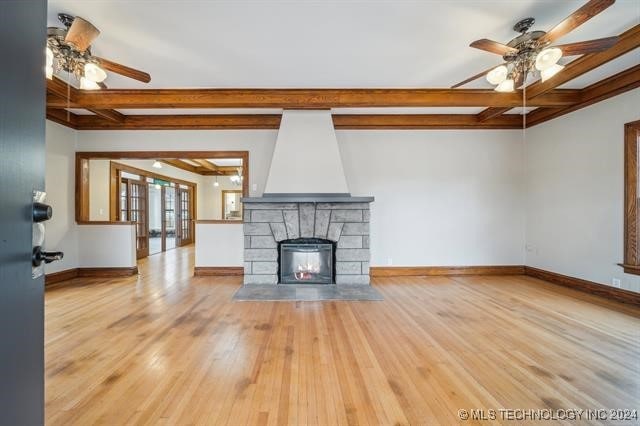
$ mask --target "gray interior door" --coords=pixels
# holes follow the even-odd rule
[[[44,75],[46,31],[46,0],[0,0],[0,36],[4,58],[0,73],[0,381],[0,425],[38,425],[44,422],[44,363],[43,278],[32,279],[31,257],[32,249],[32,226],[31,203],[33,189],[44,190],[45,150],[45,80]]]

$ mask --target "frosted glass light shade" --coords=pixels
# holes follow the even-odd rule
[[[506,79],[495,88],[495,91],[500,92],[513,92],[514,90],[514,80],[512,79]]]
[[[156,159],[152,165],[153,168],[157,168],[158,169],[162,168],[162,164],[158,161]]]
[[[562,56],[562,51],[558,48],[547,48],[538,53],[536,59],[535,66],[539,71],[543,71],[556,65],[558,61]]]
[[[45,74],[47,79],[52,79],[53,73],[53,66],[54,56],[52,51],[48,46],[46,49],[46,55]]]
[[[557,64],[553,65],[553,66],[541,71],[541,81],[543,82],[547,80],[552,77],[559,72],[564,68],[564,66]]]
[[[507,66],[501,65],[488,72],[486,78],[489,83],[496,85],[500,85],[499,84],[506,80],[508,72]]]
[[[46,49],[46,67],[48,68],[53,66],[53,62],[54,58],[53,52],[48,46]]]
[[[84,77],[91,81],[96,82],[94,83],[99,83],[105,80],[107,76],[106,72],[100,67],[93,63],[86,63],[84,67]]]
[[[85,90],[96,90],[100,89],[100,88],[97,83],[90,80],[84,77],[80,77],[80,89]]]

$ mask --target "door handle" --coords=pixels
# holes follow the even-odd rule
[[[46,204],[39,202],[33,202],[33,221],[37,223],[49,220],[52,218],[52,207]]]
[[[32,264],[34,267],[38,267],[43,263],[48,264],[54,261],[62,260],[64,256],[64,252],[48,252],[42,251],[42,246],[37,246],[33,248],[32,259]]]

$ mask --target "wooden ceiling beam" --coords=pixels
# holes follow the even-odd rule
[[[186,162],[179,159],[159,159],[160,162],[170,165],[177,168],[194,173],[199,173],[198,168],[189,163]]]
[[[540,81],[532,84],[526,90],[528,102],[529,106],[543,106],[534,104],[536,99],[554,90],[561,85],[578,77],[636,48],[640,47],[640,25],[636,25],[620,35],[617,43],[610,48],[601,52],[584,55],[566,65],[563,70],[545,82]],[[544,105],[548,108],[552,105]]]
[[[637,65],[582,89],[581,97],[581,101],[569,107],[563,108],[540,108],[533,111],[527,115],[527,128],[580,109],[610,98],[634,89],[640,87],[640,65]]]
[[[517,129],[522,127],[522,120],[518,115],[509,116],[502,116],[480,122],[474,114],[404,114],[400,115],[384,114],[359,114],[357,115],[333,115],[334,129],[341,130],[374,129]]]
[[[84,115],[78,116],[78,127],[84,130],[128,130],[132,129],[141,130],[198,129],[210,129],[214,130],[229,129],[278,129],[282,116],[278,114],[270,115],[260,114],[225,114],[223,115],[124,115],[124,122],[116,122],[93,115]]]
[[[57,109],[47,108],[46,113],[46,118],[52,121],[57,123],[74,129],[78,129],[77,122],[77,115],[68,111],[61,109]]]
[[[46,102],[47,108],[59,109],[74,108],[82,108],[74,102],[72,102],[64,97],[55,94],[47,91]]]
[[[218,167],[213,164],[205,159],[194,159],[193,161],[197,163],[201,166],[206,169],[214,172],[218,172]]]
[[[237,175],[237,171],[218,171],[214,172],[212,171],[208,171],[206,169],[199,173],[202,175],[209,176],[228,176]]]
[[[90,115],[77,115],[75,119],[75,124],[79,130],[133,130],[228,129],[278,129],[280,120],[280,115],[271,116],[249,115],[254,119],[250,121],[245,120],[243,115],[235,122],[233,116],[227,115],[157,115],[153,116],[141,115],[137,116],[125,115],[125,123],[119,123],[96,116]],[[355,115],[332,115],[335,129],[474,129],[512,129],[521,127],[522,121],[519,115],[506,115],[480,122],[474,114],[403,114],[399,115],[387,114],[359,114]]]
[[[167,159],[165,158],[158,161],[181,169],[190,172],[202,175],[209,176],[218,176],[233,175],[237,174],[236,169],[230,170],[214,170],[202,166],[198,167],[184,161],[180,159]],[[195,158],[190,159],[196,162],[201,165],[201,162],[207,160]]]
[[[79,90],[58,78],[54,76],[52,79],[47,79],[46,84],[47,92],[55,95],[58,97],[70,102],[75,102],[75,98],[79,92]]]
[[[282,117],[278,114],[170,115],[122,115],[123,121],[119,122],[95,115],[78,115],[59,109],[47,108],[47,118],[58,123],[80,130],[117,130],[121,129],[142,130],[175,129],[278,129]],[[478,114],[333,114],[333,121],[336,129],[500,129],[519,129],[522,125],[521,115],[502,114],[511,107],[491,107]],[[636,88],[640,86],[640,64],[633,67],[576,92],[574,104],[563,106],[537,108],[526,116],[527,128]],[[195,169],[203,174],[213,174],[217,172],[204,167],[191,166],[189,171]]]
[[[316,109],[358,107],[514,107],[522,105],[522,92],[500,93],[493,90],[477,89],[159,89],[125,90],[108,89],[97,91],[78,91],[70,100],[86,109],[194,108],[272,108],[295,109]],[[536,98],[532,106],[546,107],[567,106],[578,101],[579,91],[570,89],[550,91]]]
[[[491,108],[488,108],[475,115],[477,116],[478,121],[483,122],[499,116],[505,113],[511,109],[513,109],[509,107],[495,107]]]

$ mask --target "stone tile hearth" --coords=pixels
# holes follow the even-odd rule
[[[366,285],[370,284],[369,269],[370,254],[369,229],[370,215],[369,202],[253,202],[245,201],[243,205],[244,211],[244,284],[278,284],[278,243],[284,240],[302,238],[317,238],[326,239],[336,242],[335,284],[355,284]]]

